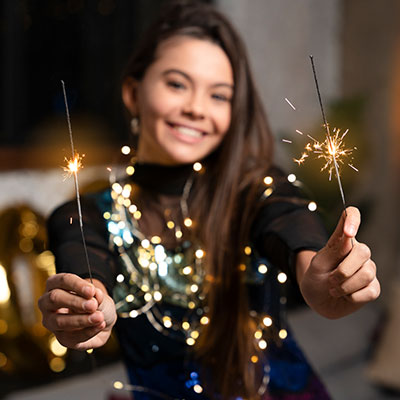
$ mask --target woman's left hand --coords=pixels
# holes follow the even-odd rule
[[[306,268],[307,253],[309,258],[310,252],[299,252],[297,259],[298,275],[300,289],[305,300],[310,307],[325,317],[333,319],[342,317],[355,311],[365,304],[377,298],[380,293],[380,285],[376,275],[376,266],[371,257],[370,249],[364,244],[359,242],[355,239],[360,223],[360,213],[356,207],[349,207],[342,215],[334,232],[323,249],[316,253]]]

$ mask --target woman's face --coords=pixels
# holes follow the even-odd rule
[[[123,87],[123,97],[125,104],[133,115],[138,115],[140,120],[140,133],[137,153],[139,161],[171,165],[194,162],[203,158],[212,152],[221,142],[229,127],[231,119],[231,102],[233,94],[233,71],[228,57],[220,47],[208,41],[184,36],[174,36],[161,43],[157,49],[155,61],[148,67],[142,80],[137,83],[132,77],[126,80]]]

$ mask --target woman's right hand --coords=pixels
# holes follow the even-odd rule
[[[106,343],[110,336],[117,317],[114,300],[107,294],[106,287],[99,281],[94,279],[92,284],[88,281],[70,273],[59,273],[48,278],[46,285],[46,291],[40,298],[38,304],[43,316],[43,325],[49,330],[54,333],[60,343],[66,347],[78,350],[85,350],[100,347]]]

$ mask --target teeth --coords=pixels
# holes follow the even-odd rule
[[[200,131],[185,127],[179,126],[175,126],[175,129],[179,131],[181,133],[188,136],[198,138],[202,137],[202,133]]]

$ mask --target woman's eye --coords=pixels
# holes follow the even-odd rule
[[[212,98],[218,101],[225,102],[230,102],[231,100],[232,99],[228,96],[223,94],[214,93],[213,95],[212,93]]]
[[[167,81],[167,86],[168,86],[174,89],[184,89],[185,87],[186,86],[182,83],[177,81],[169,80],[171,81]]]

